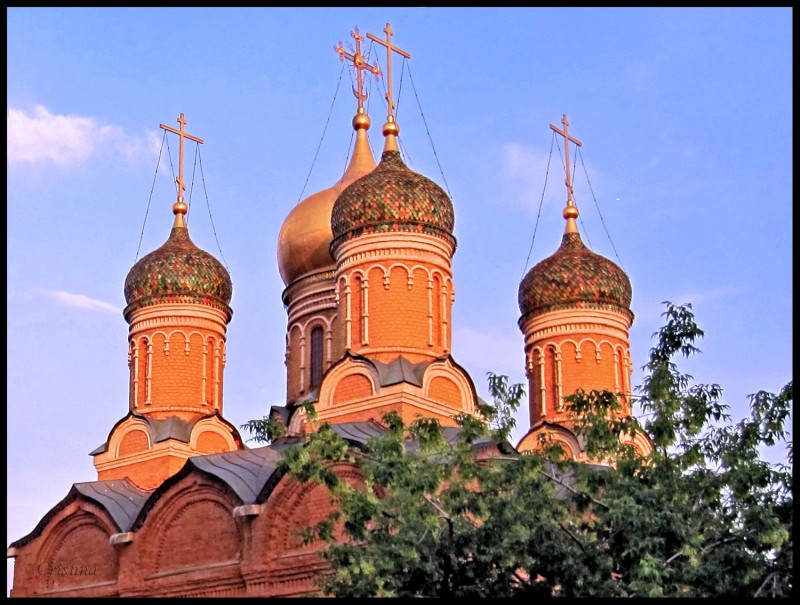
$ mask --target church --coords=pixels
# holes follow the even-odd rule
[[[458,351],[452,351],[451,315],[458,276],[453,274],[455,211],[451,200],[439,184],[407,167],[399,148],[391,82],[393,54],[409,59],[411,54],[393,44],[389,23],[381,36],[366,35],[387,50],[385,75],[361,55],[361,35],[354,31],[355,51],[336,50],[355,69],[357,107],[352,122],[355,140],[348,165],[337,183],[302,200],[287,214],[276,244],[286,312],[286,403],[267,412],[285,428],[284,436],[263,447],[250,447],[224,414],[224,379],[227,327],[232,318],[233,281],[224,266],[189,237],[184,199],[183,158],[185,141],[203,141],[187,131],[183,113],[176,128],[160,125],[179,139],[180,158],[171,228],[164,244],[137,261],[123,280],[128,331],[129,405],[92,454],[98,480],[75,484],[29,533],[10,544],[6,555],[15,558],[12,597],[296,597],[317,594],[316,578],[327,569],[315,546],[304,544],[297,531],[324,518],[331,509],[326,488],[281,475],[277,467],[286,448],[301,446],[312,426],[306,416],[306,403],[313,403],[318,422],[326,422],[356,447],[382,431],[381,415],[394,410],[408,423],[420,415],[453,427],[456,413],[477,414],[479,399],[472,376],[458,363]],[[571,425],[565,398],[579,388],[607,390],[620,394],[624,413],[629,413],[632,365],[628,335],[633,322],[630,279],[618,265],[586,248],[579,233],[570,175],[569,146],[582,144],[571,135],[566,114],[552,130],[564,138],[566,161],[564,230],[560,247],[529,270],[519,285],[519,324],[525,355],[530,427],[516,447],[521,451],[536,448],[540,435],[547,434],[577,461],[588,459]],[[381,156],[375,159],[367,137],[372,121],[365,108],[364,78],[386,77],[386,109]],[[341,464],[335,472],[357,486],[362,479],[357,465]],[[632,443],[642,453],[650,448],[644,436]]]

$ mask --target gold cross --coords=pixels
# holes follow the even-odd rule
[[[565,138],[566,179],[565,183],[567,187],[568,195],[567,206],[574,206],[573,191],[570,174],[569,145],[570,140],[578,146],[583,146],[580,141],[568,134],[568,127],[569,123],[566,114],[563,114],[561,122],[563,126],[563,131],[551,124],[550,128]]]
[[[160,124],[161,128],[179,135],[179,176],[175,179],[179,186],[178,193],[178,203],[182,202],[183,194],[185,187],[183,179],[184,140],[184,137],[203,144],[203,140],[188,134],[184,132],[184,126],[187,122],[184,117],[183,112],[178,119],[180,126],[179,130]]]
[[[358,105],[359,113],[363,113],[363,101],[366,100],[367,96],[363,89],[363,70],[368,70],[376,76],[380,76],[381,72],[377,66],[377,61],[374,66],[367,63],[367,59],[361,53],[361,42],[362,38],[357,27],[350,35],[355,39],[355,54],[350,54],[344,49],[341,41],[333,49],[339,54],[342,61],[349,58],[357,72],[357,79],[358,89],[353,88],[353,92],[358,101]]]
[[[386,97],[388,104],[389,112],[388,114],[390,123],[394,121],[393,110],[395,106],[392,99],[392,51],[396,52],[402,56],[409,59],[412,58],[410,54],[391,44],[391,39],[393,32],[389,23],[387,23],[383,31],[386,33],[387,37],[385,41],[371,34],[367,34],[368,38],[386,47],[387,51],[387,93]]]

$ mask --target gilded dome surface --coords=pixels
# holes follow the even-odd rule
[[[162,302],[197,302],[227,309],[232,297],[232,284],[230,276],[225,267],[210,254],[198,248],[191,240],[186,227],[173,227],[167,241],[159,248],[141,258],[130,270],[125,280],[124,293],[128,306],[126,311]]]
[[[380,163],[372,172],[351,184],[343,191],[334,204],[331,219],[331,225],[334,239],[333,246],[345,239],[365,233],[391,231],[408,231],[434,234],[455,243],[453,235],[454,213],[452,204],[446,193],[430,179],[409,169],[401,159],[399,150],[384,151]]]
[[[277,254],[279,271],[284,284],[288,286],[302,276],[334,268],[335,263],[330,251],[330,247],[333,237],[331,226],[331,215],[333,206],[339,194],[349,185],[375,168],[375,163],[367,136],[370,120],[363,110],[359,110],[352,123],[355,130],[355,143],[350,161],[342,177],[334,186],[311,195],[300,202],[292,209],[283,224],[279,233]]]
[[[330,252],[330,244],[333,238],[331,228],[331,212],[335,201],[340,192],[340,188],[335,186],[311,195],[293,208],[282,225],[278,238],[278,266],[281,277],[285,285],[289,285],[302,275],[316,271],[334,267],[334,260]]]
[[[529,313],[549,311],[561,308],[612,308],[630,313],[632,292],[630,280],[621,268],[611,261],[589,250],[583,243],[578,233],[570,232],[563,234],[561,246],[554,254],[535,265],[524,277],[519,288],[518,303],[523,316]]]

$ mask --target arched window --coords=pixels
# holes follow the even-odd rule
[[[550,410],[554,412],[560,409],[558,393],[558,364],[556,351],[555,347],[551,346],[548,349],[548,361],[550,373],[550,385],[551,385],[549,401]]]
[[[143,406],[149,402],[149,395],[150,364],[151,344],[147,338],[141,338],[138,344],[136,376],[137,386],[137,406]]]
[[[323,329],[319,326],[315,326],[311,332],[310,363],[310,388],[313,389],[319,386],[321,382],[323,371]]]

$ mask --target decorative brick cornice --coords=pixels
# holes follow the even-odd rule
[[[455,248],[448,241],[415,233],[403,232],[365,234],[359,237],[342,243],[337,250],[336,256],[337,262],[337,275],[354,265],[359,265],[369,261],[380,262],[387,259],[396,260],[405,260],[413,262],[426,262],[443,270],[449,275],[451,271],[451,261]]]
[[[224,340],[227,328],[228,317],[219,309],[207,306],[200,306],[189,303],[163,303],[132,311],[128,318],[129,328],[129,339],[135,338],[138,334],[145,331],[168,327],[189,327],[212,331],[216,333]]]
[[[322,271],[316,272],[305,275],[297,279],[284,289],[282,296],[282,300],[285,306],[290,306],[295,298],[299,296],[306,296],[317,292],[318,291],[323,292],[333,287],[333,282],[335,279],[335,267]]]
[[[557,310],[521,318],[520,327],[525,337],[525,345],[526,349],[542,341],[550,338],[580,334],[585,335],[603,335],[615,338],[627,343],[631,324],[631,319],[627,314],[609,309],[574,309]]]

